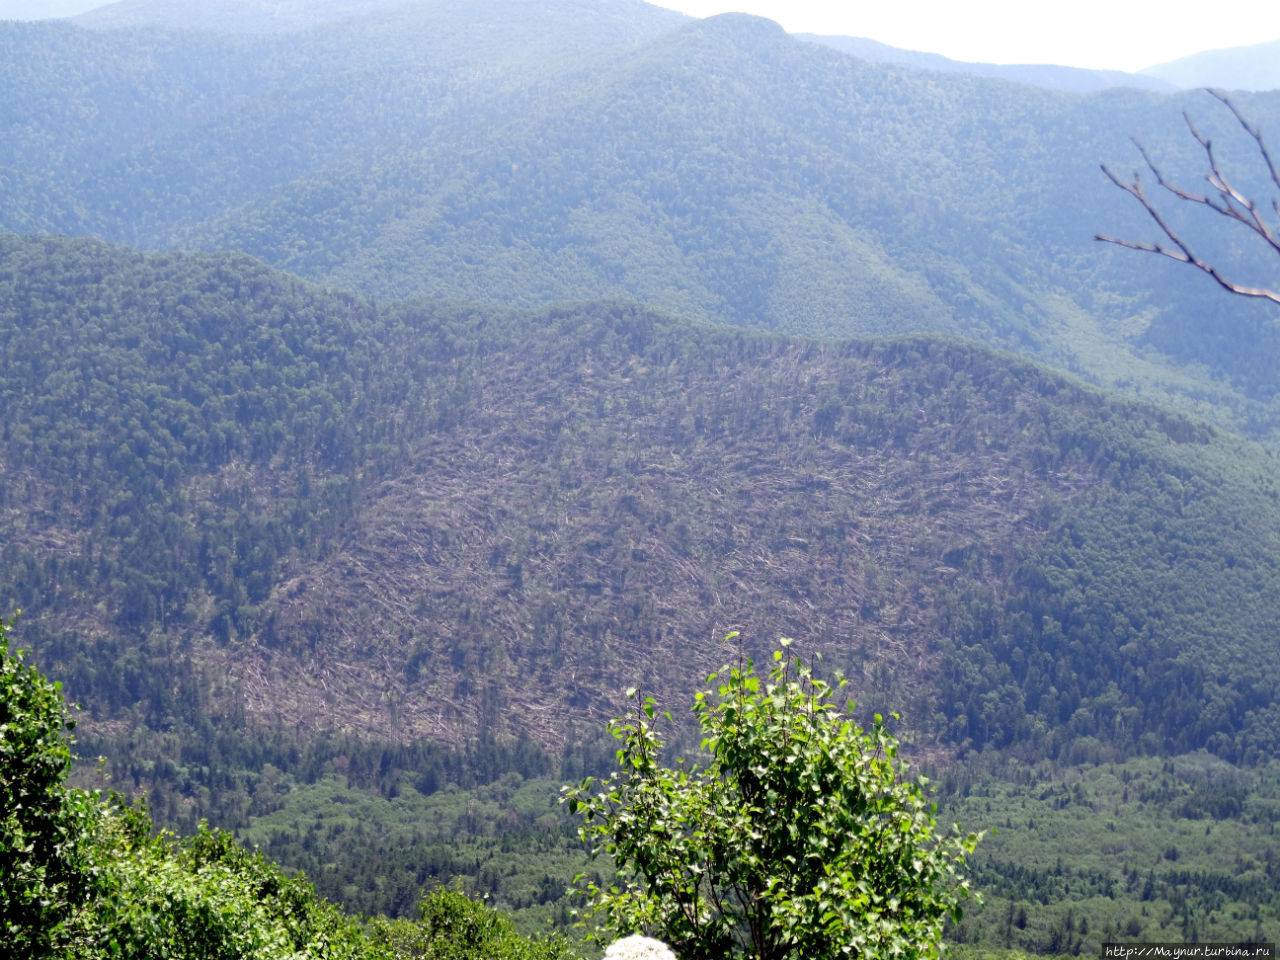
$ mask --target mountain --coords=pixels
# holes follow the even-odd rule
[[[618,691],[637,682],[677,704],[724,658],[718,638],[741,627],[756,648],[785,633],[849,672],[867,708],[901,707],[920,741],[952,750],[1021,744],[1052,755],[1087,737],[1117,754],[1145,748],[1210,749],[1237,760],[1275,748],[1274,620],[1280,596],[1280,494],[1272,457],[1193,420],[1093,392],[1046,370],[971,344],[928,338],[826,343],[671,320],[635,306],[601,303],[523,314],[429,304],[381,306],[313,287],[238,255],[146,255],[85,240],[6,237],[0,250],[4,425],[0,439],[1,607],[22,610],[26,641],[88,711],[85,728],[202,729],[218,717],[303,738],[341,731],[377,740],[457,742],[485,733],[522,732],[550,746],[594,730],[619,707]]]
[[[950,73],[960,73],[1004,80],[1068,92],[1091,93],[1112,87],[1129,87],[1167,93],[1178,89],[1180,85],[1152,76],[1109,70],[1098,70],[1047,64],[996,64],[953,60],[942,55],[893,47],[870,39],[833,35],[795,34],[796,38],[826,46],[865,60],[922,70]]]
[[[299,30],[318,25],[376,13],[406,5],[406,0],[315,0],[310,3],[298,0],[265,4],[256,0],[207,0],[185,3],[180,0],[118,0],[79,14],[74,21],[78,25],[94,29],[115,29],[149,26],[231,33],[269,33]]]
[[[1280,611],[1280,493],[1274,456],[1191,418],[1109,395],[1007,354],[938,336],[826,342],[691,322],[615,301],[519,312],[453,302],[374,303],[307,283],[238,254],[147,254],[82,238],[0,236],[0,609],[23,611],[11,633],[81,706],[77,736],[84,756],[107,756],[112,786],[147,793],[158,822],[192,831],[200,817],[234,828],[359,911],[412,912],[423,883],[459,877],[536,922],[567,917],[564,883],[587,865],[555,798],[556,784],[607,767],[612,745],[597,740],[628,686],[641,685],[678,716],[710,671],[737,654],[719,638],[738,627],[758,658],[780,633],[848,676],[861,713],[899,711],[911,754],[946,765],[946,797],[974,827],[1000,823],[1001,843],[977,867],[998,908],[970,919],[967,936],[1048,951],[1086,917],[1098,938],[1118,908],[1140,917],[1127,927],[1168,933],[1182,904],[1200,929],[1236,936],[1232,918],[1212,913],[1224,888],[1268,930],[1277,904],[1269,872],[1280,664],[1271,627]],[[1121,824],[1123,861],[1105,839]]]
[[[10,53],[0,64],[6,80],[25,93],[25,102],[8,104],[3,127],[13,138],[0,161],[13,222],[21,228],[97,234],[138,243],[170,242],[176,230],[278,192],[283,185],[339,163],[368,162],[374,154],[441,137],[451,141],[466,136],[487,102],[536,78],[582,68],[583,62],[659,33],[678,15],[626,0],[593,5],[591,18],[573,4],[487,2],[470,4],[416,3],[374,16],[279,36],[188,32],[181,8],[145,4],[149,27],[92,32],[63,23],[5,24]],[[258,4],[264,23],[276,5]],[[46,56],[60,65],[54,72],[40,64]]]
[[[361,911],[411,911],[424,884],[463,875],[470,891],[568,923],[565,880],[587,866],[554,795],[558,783],[607,768],[615,745],[600,731],[635,684],[680,716],[707,673],[737,654],[720,639],[735,627],[758,658],[780,633],[849,676],[858,716],[898,710],[909,754],[939,776],[947,818],[1001,831],[978,870],[992,907],[952,932],[956,939],[1057,953],[1088,951],[1107,938],[1264,940],[1280,920],[1275,843],[1280,502],[1275,456],[1233,432],[1276,438],[1276,314],[1220,295],[1205,278],[1089,242],[1095,230],[1142,236],[1144,226],[1095,168],[1130,159],[1134,133],[1180,182],[1195,182],[1199,160],[1177,113],[1188,108],[1234,173],[1257,160],[1209,98],[1116,88],[1089,95],[870,62],[789,37],[770,22],[740,15],[693,21],[637,3],[528,3],[252,4],[119,4],[111,30],[62,23],[0,24],[0,220],[0,303],[0,611],[23,610],[12,633],[79,704],[80,750],[109,762],[80,780],[148,794],[157,822],[193,832],[202,817],[235,828]],[[1178,220],[1238,270],[1273,268],[1209,224]],[[1240,95],[1244,113],[1272,129],[1276,96]],[[1060,369],[1185,408],[1177,412],[1090,386]]]
[[[75,24],[94,29],[150,27],[238,34],[288,33],[343,21],[383,18],[396,21],[403,17],[422,22],[470,22],[508,36],[519,36],[522,29],[528,29],[531,40],[550,28],[577,25],[590,35],[602,23],[640,21],[673,25],[687,19],[683,15],[634,0],[606,0],[600,3],[578,0],[547,4],[531,0],[508,0],[500,5],[482,0],[464,9],[445,0],[286,0],[277,3],[260,0],[119,0],[78,15]],[[568,52],[584,40],[565,30],[561,35]],[[531,21],[546,16],[549,22],[538,28]]]
[[[1143,69],[1141,73],[1185,88],[1210,87],[1228,90],[1269,91],[1280,89],[1280,39],[1249,46],[1204,51],[1172,61]]]
[[[1187,108],[1207,127],[1233,168],[1255,162],[1206,98],[1116,89],[1089,96],[870,63],[789,37],[769,21],[731,15],[695,21],[625,0],[589,5],[492,1],[465,6],[421,2],[295,32],[231,35],[142,28],[92,32],[61,23],[5,25],[11,54],[0,66],[15,96],[3,108],[0,227],[93,235],[144,248],[240,249],[309,278],[385,300],[421,295],[537,307],[567,299],[630,298],[698,319],[830,337],[926,331],[965,336],[1212,417],[1220,424],[1266,438],[1277,429],[1274,370],[1280,355],[1273,310],[1222,298],[1205,278],[1090,242],[1095,231],[1144,236],[1147,228],[1097,171],[1098,160],[1129,162],[1134,134],[1174,172],[1194,175],[1197,147],[1183,132],[1177,112]],[[1265,275],[1270,265],[1209,223],[1206,247]],[[1256,95],[1239,104],[1265,130],[1280,118],[1275,95]]]

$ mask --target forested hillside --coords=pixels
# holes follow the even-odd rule
[[[565,884],[581,869],[604,881],[555,801],[559,785],[609,767],[616,746],[602,731],[637,685],[675,715],[675,747],[698,755],[686,708],[738,630],[757,656],[783,634],[848,678],[857,717],[892,712],[907,754],[937,779],[945,817],[1001,832],[972,862],[989,904],[947,931],[952,942],[1046,953],[1094,953],[1107,938],[1238,940],[1279,936],[1280,739],[1280,327],[1274,307],[1224,296],[1206,276],[1090,240],[1096,232],[1149,237],[1141,215],[1096,167],[1128,168],[1135,135],[1177,182],[1196,183],[1202,156],[1178,115],[1187,109],[1246,191],[1267,192],[1253,145],[1211,97],[1120,88],[1073,93],[861,59],[741,14],[696,21],[635,0],[127,1],[69,22],[1,23],[0,238],[0,619],[22,610],[9,634],[79,705],[79,783],[148,795],[155,822],[197,837],[149,840],[141,813],[97,808],[103,864],[130,885],[154,865],[203,903],[197,867],[290,893],[355,945],[417,936],[408,926],[356,927],[200,822],[229,828],[358,913],[411,914],[425,886],[452,882],[518,915],[524,930],[571,919]],[[1274,264],[1186,208],[1171,214],[1205,256],[1274,289]],[[1235,101],[1268,134],[1280,129],[1280,92]],[[474,907],[440,894],[440,909],[470,916]]]
[[[1117,89],[1082,97],[995,80],[875,64],[787,36],[768,20],[728,15],[695,22],[641,3],[528,3],[408,4],[342,19],[343,6],[274,19],[263,5],[256,33],[216,33],[222,21],[196,19],[206,32],[169,32],[176,14],[163,4],[134,4],[133,26],[91,31],[60,23],[2,25],[9,54],[0,64],[13,95],[0,110],[0,227],[93,234],[143,247],[237,248],[302,275],[383,299],[414,295],[461,297],[510,306],[624,295],[693,318],[816,335],[950,332],[1015,351],[1155,400],[1172,401],[1262,438],[1274,431],[1274,370],[1280,356],[1271,309],[1219,298],[1209,281],[1090,243],[1095,231],[1141,235],[1146,227],[1096,169],[1136,161],[1128,138],[1135,135],[1175,174],[1189,173],[1198,158],[1178,113],[1190,108],[1233,169],[1252,160],[1208,97]],[[1239,106],[1265,130],[1279,125],[1277,93],[1241,95]],[[1248,252],[1212,231],[1205,251],[1247,261]]]
[[[100,723],[127,714],[162,728],[171,714],[202,715],[206,699],[306,731],[339,726],[382,738],[457,741],[486,730],[524,730],[548,745],[564,738],[566,713],[590,729],[615,709],[618,690],[637,681],[681,699],[718,660],[717,637],[742,626],[761,642],[782,633],[816,644],[855,676],[869,707],[902,706],[918,735],[955,748],[1028,742],[1052,754],[1087,736],[1122,754],[1141,747],[1211,748],[1234,759],[1275,748],[1271,637],[1280,531],[1273,461],[1193,420],[1095,394],[1052,373],[967,344],[927,339],[824,343],[691,325],[630,306],[600,303],[529,315],[412,304],[384,308],[314,288],[241,257],[145,256],[87,241],[7,238],[3,258],[4,607],[22,607],[42,658]]]
[[[24,610],[16,634],[83,707],[80,738],[87,755],[104,754],[118,786],[149,791],[160,819],[192,828],[199,814],[247,830],[285,863],[308,866],[326,892],[367,910],[409,910],[424,880],[462,873],[506,904],[564,917],[563,884],[581,862],[550,802],[556,780],[602,763],[594,742],[625,686],[641,683],[676,711],[724,656],[720,635],[745,628],[754,648],[786,633],[849,672],[862,709],[898,710],[915,749],[942,759],[992,748],[1065,764],[1206,749],[1245,769],[1276,750],[1275,608],[1280,505],[1272,456],[1197,421],[1091,391],[1052,372],[973,345],[933,338],[827,343],[693,324],[616,302],[525,313],[425,304],[377,305],[314,287],[239,255],[145,255],[93,241],[6,236],[0,249],[0,392],[7,415],[0,441],[0,604]],[[360,829],[343,830],[349,804],[368,806]],[[995,862],[1026,864],[1024,841]],[[999,895],[1024,904],[1032,888],[1014,885]],[[1034,923],[1036,946],[1062,935]],[[1068,886],[1045,902],[1073,904]]]

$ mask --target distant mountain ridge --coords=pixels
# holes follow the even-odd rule
[[[920,69],[996,78],[1059,90],[1084,93],[1120,86],[1163,92],[1207,86],[1249,90],[1265,90],[1280,87],[1280,66],[1275,43],[1206,51],[1134,73],[1079,68],[1052,64],[996,64],[953,60],[942,55],[893,47],[868,38],[800,33],[795,38],[824,45],[867,60]],[[117,0],[80,13],[76,8],[85,5],[69,1],[64,8],[35,5],[15,11],[27,20],[37,16],[70,16],[77,25],[96,29],[164,25],[172,28],[238,33],[266,33],[296,31],[343,20],[429,5],[433,0],[288,0],[266,3],[261,0]],[[668,15],[672,25],[684,16],[659,8],[652,8]],[[581,14],[588,18],[597,12],[584,3]]]
[[[1068,92],[1091,93],[1113,87],[1129,87],[1166,93],[1178,90],[1180,85],[1157,76],[1110,70],[1098,70],[1047,64],[999,64],[959,61],[937,54],[892,47],[870,39],[842,36],[807,34],[795,34],[796,38],[823,45],[870,61],[939,72],[956,73],[1000,79]]]
[[[97,29],[116,29],[143,26],[165,25],[172,28],[237,33],[268,33],[302,29],[408,5],[414,0],[275,0],[267,4],[258,0],[121,0],[116,0],[75,16],[72,21],[80,26]]]
[[[1263,91],[1280,89],[1280,39],[1254,45],[1199,52],[1176,60],[1143,69],[1141,73],[1185,88],[1196,87],[1210,87],[1228,90]]]
[[[73,23],[91,29],[118,29],[150,26],[234,34],[265,34],[294,32],[366,17],[407,17],[411,19],[455,19],[467,13],[482,19],[491,16],[492,0],[469,0],[464,10],[451,0],[120,0],[74,16]],[[553,19],[589,25],[600,18],[641,19],[672,25],[687,19],[684,15],[635,0],[564,0],[556,5]],[[528,0],[502,0],[506,8],[536,5]],[[522,19],[517,12],[515,19],[518,24]]]
[[[1094,92],[1111,87],[1126,86],[1162,92],[1203,87],[1258,91],[1280,88],[1280,53],[1275,49],[1280,40],[1255,45],[1204,51],[1133,73],[1045,64],[995,64],[952,60],[943,55],[893,47],[868,38],[800,33],[796,38],[817,43],[869,60],[920,69],[971,74],[1073,92]],[[323,24],[413,5],[422,0],[289,0],[267,4],[259,0],[205,0],[189,3],[178,0],[123,0],[94,6],[91,0],[11,0],[7,15],[24,20],[52,17],[70,17],[81,27],[114,29],[150,25],[240,33],[266,33],[304,29]]]

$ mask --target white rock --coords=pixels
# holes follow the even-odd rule
[[[603,960],[676,960],[675,955],[665,943],[656,939],[640,935],[632,935],[616,941],[606,949]]]

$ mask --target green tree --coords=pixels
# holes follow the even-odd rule
[[[78,918],[77,948],[70,954],[78,960],[149,960],[154,957],[189,960],[383,960],[388,956],[366,938],[359,923],[319,897],[304,877],[290,877],[260,854],[241,847],[230,834],[202,826],[196,835],[179,840],[165,833],[153,837],[145,810],[130,807],[113,809],[104,816],[98,840],[109,856],[105,866],[109,895],[97,898]]]
[[[0,936],[14,957],[43,956],[59,946],[67,923],[92,894],[97,884],[97,871],[93,864],[92,833],[98,810],[95,798],[81,791],[69,790],[63,784],[71,762],[69,734],[74,722],[68,719],[59,684],[48,681],[32,666],[24,662],[22,650],[10,651],[7,625],[0,620]]]
[[[387,946],[395,958],[428,958],[436,960],[570,960],[574,955],[568,941],[561,934],[539,938],[527,937],[518,933],[510,919],[483,903],[474,901],[458,890],[438,888],[424,897],[420,904],[420,923],[380,918],[371,923],[370,936],[375,943]]]
[[[611,733],[623,743],[617,753],[619,768],[607,781],[588,779],[565,795],[584,820],[580,836],[616,861],[618,880],[609,886],[579,879],[580,888],[608,927],[620,933],[647,932],[664,938],[684,960],[724,958],[936,957],[946,918],[960,919],[961,901],[971,894],[962,869],[979,836],[937,832],[935,806],[925,799],[925,780],[908,780],[895,743],[878,714],[869,730],[860,728],[829,701],[844,680],[831,685],[814,677],[812,667],[787,655],[785,638],[763,685],[748,657],[710,677],[719,681],[718,696],[700,692],[692,705],[709,759],[703,765],[665,767],[659,757],[664,742],[654,730],[655,703],[634,692],[636,716],[611,723]]]

